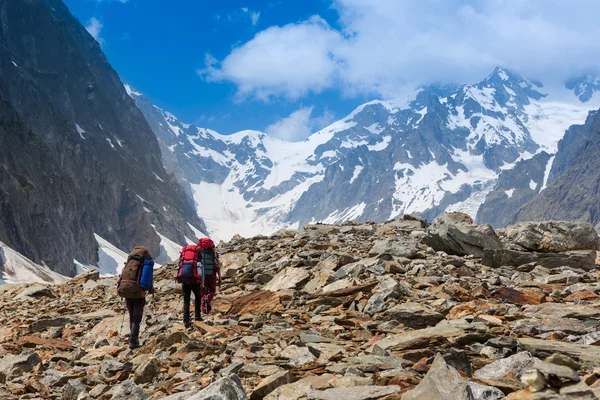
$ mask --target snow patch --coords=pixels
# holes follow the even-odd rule
[[[529,188],[530,186],[531,190],[535,190],[537,186],[537,182],[536,184],[533,180],[530,180],[529,184]]]
[[[105,276],[110,275],[116,275],[120,274],[128,257],[128,254],[118,248],[100,236],[94,233],[95,238],[98,244],[98,257],[99,259],[97,267],[101,275]]]
[[[61,283],[69,279],[53,271],[45,265],[40,265],[35,263],[0,241],[0,284],[15,283],[27,283],[31,282],[48,283]]]
[[[511,189],[509,190],[505,190],[505,194],[510,198],[512,197],[515,190],[516,189]]]
[[[79,126],[76,122],[75,125],[77,131],[81,138],[81,139],[85,140],[86,138],[82,135],[87,132]]]
[[[355,181],[360,174],[364,167],[360,165],[356,165],[354,171],[353,170],[353,175],[351,178],[349,182],[351,184]]]
[[[106,138],[106,140],[111,147],[111,148],[115,149],[115,146],[112,142],[110,138]]]
[[[389,144],[390,144],[392,139],[391,136],[385,136],[382,141],[377,143],[374,145],[367,146],[370,151],[381,151],[387,148]]]
[[[555,155],[553,155],[549,160],[546,166],[546,168],[544,174],[543,183],[541,188],[540,190],[540,194],[547,186],[547,185],[550,173],[552,168],[553,162],[555,158]]]

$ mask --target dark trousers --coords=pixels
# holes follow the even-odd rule
[[[204,292],[202,298],[202,310],[205,314],[209,314],[211,310],[211,303],[216,293],[216,278],[215,274],[211,275],[206,275],[204,283]]]
[[[140,299],[126,299],[126,304],[128,311],[130,320],[130,324],[135,323],[141,323],[143,317],[143,313],[146,301],[144,297]]]
[[[194,305],[195,309],[194,311],[196,320],[201,320],[201,306],[202,292],[200,284],[182,284],[183,302],[183,315],[184,325],[190,325],[190,304],[192,291],[194,294]]]
[[[138,341],[140,326],[143,317],[143,313],[146,301],[144,297],[140,299],[126,299],[126,306],[128,310],[130,322],[130,346],[139,346],[139,341]]]

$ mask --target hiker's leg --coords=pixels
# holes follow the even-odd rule
[[[130,348],[135,348],[139,347],[139,334],[141,322],[143,317],[143,313],[145,305],[145,298],[132,300],[131,326],[130,343]]]
[[[126,306],[128,313],[129,317],[129,321],[130,331],[131,333],[132,322],[133,324],[134,304],[134,299],[125,299]]]
[[[206,277],[206,281],[205,288],[206,292],[204,296],[206,304],[205,305],[207,314],[211,312],[211,303],[215,293],[216,293],[216,278],[214,274]]]
[[[183,321],[185,326],[189,326],[190,324],[190,300],[192,288],[187,284],[182,284],[183,304]]]
[[[194,289],[195,313],[195,319],[196,321],[200,321],[202,320],[201,315],[201,300],[202,296],[201,291],[201,284],[196,284],[198,285],[194,285]]]

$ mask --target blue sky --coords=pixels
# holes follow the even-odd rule
[[[213,129],[226,134],[245,129],[257,129],[290,140],[300,140],[317,129],[349,113],[356,106],[376,98],[393,98],[421,84],[433,82],[473,82],[485,77],[497,64],[548,83],[559,82],[579,73],[597,69],[600,64],[600,26],[596,21],[600,11],[600,2],[589,0],[379,0],[235,0],[219,2],[200,0],[64,0],[71,11],[100,42],[110,62],[124,80],[146,94],[154,103],[178,116],[182,121]]]
[[[198,70],[205,68],[206,53],[222,60],[230,53],[233,47],[249,41],[260,31],[272,25],[283,25],[305,20],[316,14],[328,19],[332,25],[336,24],[337,12],[330,8],[331,2],[323,0],[291,1],[225,1],[221,2],[182,0],[171,0],[167,7],[165,0],[129,0],[124,3],[119,0],[64,0],[70,10],[84,26],[95,25],[105,54],[123,80],[141,91],[157,105],[172,112],[184,122],[211,128],[226,134],[245,129],[264,130],[270,125],[300,109],[314,107],[312,112],[317,128],[346,114],[368,97],[362,95],[352,98],[343,98],[334,90],[305,96],[301,99],[273,98],[265,102],[252,97],[242,98],[236,95],[238,86],[231,82],[210,82],[198,75]]]

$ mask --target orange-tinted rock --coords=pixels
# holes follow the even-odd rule
[[[527,305],[537,305],[545,302],[545,297],[546,297],[544,293],[530,290],[524,290],[520,291],[515,289],[505,287],[501,287],[494,292],[494,298],[498,299],[502,301],[516,304]]]
[[[238,297],[233,300],[229,313],[236,315],[239,315],[247,313],[256,314],[276,311],[282,308],[280,300],[280,295],[276,292],[261,290],[259,291]]]
[[[41,346],[55,348],[59,350],[68,350],[73,347],[72,343],[66,340],[50,339],[46,339],[36,336],[26,336],[19,339],[19,345],[26,347],[30,347]]]

